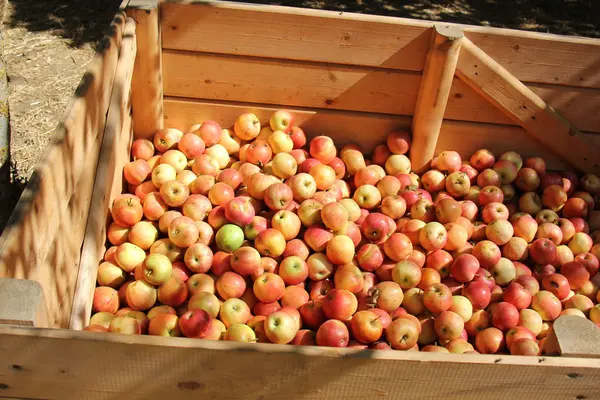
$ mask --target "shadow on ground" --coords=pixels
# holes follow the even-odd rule
[[[24,27],[31,32],[48,31],[61,36],[67,40],[72,47],[79,47],[86,43],[97,43],[102,37],[104,30],[108,27],[122,0],[8,0],[12,7],[11,18],[4,22],[10,27]]]
[[[355,0],[351,1],[335,0],[232,0],[239,2],[280,5],[341,11],[441,21],[477,25],[545,32],[557,34],[600,37],[600,1],[596,0],[436,0],[411,1],[407,0]]]

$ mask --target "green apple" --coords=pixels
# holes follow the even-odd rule
[[[236,225],[232,224],[226,224],[220,228],[217,232],[216,237],[216,242],[219,249],[229,253],[231,253],[240,248],[244,240],[244,234],[242,229]]]

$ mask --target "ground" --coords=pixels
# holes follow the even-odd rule
[[[10,180],[6,187],[0,187],[0,232],[23,188],[34,169],[59,120],[69,103],[72,94],[94,53],[94,48],[122,0],[9,0],[5,11],[4,0],[0,0],[0,19],[3,23],[4,47],[4,58],[8,66],[10,115],[11,119],[11,147]],[[246,0],[246,2],[272,4],[453,22],[547,32],[559,34],[600,37],[600,0],[423,0],[419,1],[369,0],[298,0],[262,1]]]

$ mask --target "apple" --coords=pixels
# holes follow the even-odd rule
[[[143,214],[143,210],[140,199],[136,196],[129,194],[123,194],[116,197],[112,204],[111,210],[111,214],[114,222],[123,227],[131,227],[140,221],[141,221]]]
[[[490,327],[483,330],[476,335],[475,340],[475,347],[480,353],[485,354],[493,354],[497,353],[503,349],[505,345],[504,334],[500,329],[494,327]]]
[[[244,324],[252,317],[250,310],[248,306],[243,300],[236,298],[229,298],[222,303],[219,315],[220,319],[227,328],[234,324],[239,323]],[[194,311],[200,311],[199,309]]]
[[[451,275],[460,282],[468,282],[472,281],[476,273],[480,267],[480,263],[477,258],[473,255],[469,254],[463,254],[456,258],[452,264],[450,268]]]
[[[453,295],[452,298],[452,302],[448,310],[456,313],[462,317],[464,322],[466,323],[472,318],[473,312],[473,306],[469,300],[469,299],[461,295]]]
[[[407,259],[411,255],[413,251],[413,247],[411,242],[409,238],[404,233],[392,233],[384,243],[383,248],[386,256],[395,261],[401,261]]]
[[[217,318],[221,307],[221,304],[218,298],[212,293],[203,291],[199,291],[190,297],[188,304],[188,310],[202,309],[209,313],[212,318]]]
[[[507,159],[500,159],[493,165],[493,170],[497,172],[500,176],[501,182],[503,184],[507,184],[513,182],[516,178],[518,173],[519,167],[513,162]]]
[[[162,304],[167,305],[174,307],[179,307],[187,300],[188,296],[188,288],[186,283],[175,277],[170,277],[167,281],[158,288],[157,294],[158,299]]]
[[[447,240],[447,232],[443,225],[438,222],[428,222],[421,230],[419,234],[419,241],[421,246],[427,250],[431,251],[436,250],[443,248],[446,244]]]
[[[114,314],[119,308],[119,299],[118,292],[114,288],[106,286],[100,286],[95,288],[93,296],[92,305],[92,310],[97,313],[98,312],[105,312]]]
[[[541,316],[544,321],[552,321],[556,319],[559,315],[562,309],[562,306],[559,299],[552,293],[546,290],[541,290],[534,295],[532,299],[531,308],[538,312]]]
[[[108,328],[108,332],[126,334],[141,334],[142,332],[141,326],[138,321],[134,318],[127,316],[117,316],[111,320]]]
[[[380,247],[374,244],[370,243],[366,243],[361,246],[356,256],[357,261],[359,265],[363,271],[374,271],[378,269],[383,263],[384,257],[383,253]]]
[[[467,298],[472,304],[474,310],[478,310],[485,309],[489,304],[491,300],[491,290],[489,286],[483,281],[479,280],[480,281],[474,281],[465,285],[463,289],[461,294]]]
[[[391,312],[397,309],[404,300],[404,294],[401,287],[396,282],[385,281],[377,284],[368,290],[368,296],[367,300],[368,304],[372,304],[386,312]]]
[[[230,271],[226,271],[221,275],[217,279],[215,287],[217,292],[222,299],[226,300],[230,298],[240,298],[246,289],[246,282],[242,276],[234,272]]]
[[[408,260],[404,260],[397,263],[394,267],[392,271],[392,277],[393,281],[397,283],[401,288],[406,290],[417,286],[421,279],[421,268],[417,264],[412,261]]]
[[[452,300],[453,296],[449,288],[445,285],[441,283],[438,283],[431,285],[424,290],[423,298],[423,302],[425,306],[430,312],[435,313],[440,313],[449,309],[452,305]]]
[[[352,335],[357,340],[363,343],[372,343],[380,339],[383,333],[383,326],[380,317],[375,313],[366,310],[364,311],[359,311],[352,317],[351,324]]]
[[[460,155],[455,151],[443,151],[437,156],[438,165],[437,167],[442,171],[446,171],[453,172],[459,170],[462,161]]]
[[[137,139],[132,142],[131,148],[131,154],[134,159],[138,159],[147,160],[151,158],[154,154],[155,150],[154,145],[151,140],[143,139]]]
[[[168,257],[162,254],[154,253],[147,256],[144,260],[141,265],[144,280],[150,284],[157,286],[164,284],[171,277],[172,271],[172,264]]]
[[[493,242],[499,246],[506,244],[510,239],[513,235],[514,229],[512,225],[509,221],[505,220],[495,220],[486,226],[485,231],[487,239]]]
[[[489,187],[499,187],[502,183],[500,174],[496,171],[490,168],[486,168],[478,174],[476,182],[478,186],[482,188]]]
[[[350,337],[348,328],[343,322],[332,319],[333,320],[328,320],[319,326],[316,336],[316,342],[318,346],[337,347],[347,347]]]
[[[303,282],[307,279],[309,272],[308,265],[301,257],[295,256],[290,256],[283,259],[279,266],[279,274],[283,280],[286,285],[295,285]]]
[[[407,350],[415,346],[417,343],[419,335],[419,329],[417,326],[418,323],[408,319],[400,318],[391,322],[391,323],[385,331],[386,340],[388,341],[393,349],[400,350]]]
[[[464,328],[464,322],[461,316],[455,312],[449,311],[443,311],[434,319],[434,328],[437,335],[440,340],[448,341],[450,340],[459,338]]]
[[[273,174],[278,177],[283,179],[287,179],[293,177],[296,173],[298,168],[298,164],[295,158],[291,154],[287,153],[279,153],[275,155],[272,161],[272,166]]]
[[[495,163],[495,158],[493,154],[489,150],[485,149],[480,149],[473,154],[470,159],[470,164],[479,171],[482,171],[489,168],[492,168]]]
[[[517,261],[526,259],[528,255],[528,243],[523,238],[514,236],[503,246],[502,251],[502,255],[506,258],[512,261]]]
[[[356,312],[358,306],[356,296],[350,291],[343,289],[333,289],[326,294],[323,300],[323,310],[328,319],[336,319],[342,321],[346,320]]]
[[[252,223],[255,216],[255,210],[252,204],[248,198],[239,196],[232,199],[226,203],[225,208],[225,215],[228,221],[232,223],[241,227],[244,227]]]
[[[338,289],[344,289],[356,294],[360,292],[363,287],[364,283],[364,278],[362,273],[360,269],[354,265],[350,264],[346,264],[339,266],[335,272],[334,279],[335,287]]]
[[[242,246],[233,252],[231,259],[231,266],[232,270],[242,276],[251,276],[261,270],[262,266],[260,253],[254,248],[247,246]]]
[[[491,327],[491,317],[488,311],[484,310],[475,310],[472,315],[468,322],[465,323],[465,329],[470,337],[474,337],[480,332],[487,328]],[[536,311],[530,310],[534,312]]]
[[[255,279],[253,286],[253,291],[258,300],[265,303],[269,303],[277,301],[283,296],[285,289],[285,282],[279,275],[272,273],[264,273]]]
[[[226,224],[218,229],[215,239],[217,246],[220,250],[231,253],[241,247],[244,239],[244,234],[242,230],[239,226],[232,224]]]
[[[144,311],[153,307],[157,299],[157,290],[150,284],[143,280],[137,280],[126,286],[126,301],[130,308],[137,311]]]
[[[404,155],[398,154],[392,154],[387,158],[385,165],[385,171],[390,175],[396,175],[400,173],[409,173],[411,169],[411,163],[409,158]]]
[[[560,271],[563,276],[567,279],[571,289],[577,290],[582,287],[585,283],[589,281],[590,277],[590,273],[583,264],[577,261],[573,261],[562,265]]]
[[[590,252],[593,245],[593,242],[590,236],[583,232],[578,232],[573,235],[571,240],[569,241],[568,246],[571,250],[575,256],[581,254]]]
[[[118,266],[110,262],[105,262],[101,263],[98,267],[97,280],[99,286],[105,286],[110,287],[114,289],[118,289],[126,280],[126,274],[124,270]]]

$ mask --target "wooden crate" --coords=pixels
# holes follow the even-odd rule
[[[600,172],[600,154],[600,41],[589,39],[394,18],[222,2],[125,0],[58,129],[0,239],[0,277],[21,279],[0,279],[0,321],[12,325],[0,325],[0,397],[37,399],[112,398],[130,391],[129,397],[144,399],[164,398],[257,399],[410,398],[491,399],[507,397],[585,399],[599,398],[600,366],[597,330],[574,317],[561,317],[555,324],[553,342],[564,357],[534,357],[442,354],[282,346],[80,332],[88,322],[98,263],[104,250],[109,204],[123,188],[121,174],[133,138],[148,137],[164,126],[184,129],[209,117],[228,127],[241,112],[252,111],[264,122],[273,110],[283,107],[291,109],[308,135],[327,134],[340,144],[358,142],[367,153],[394,128],[413,128],[412,163],[424,166],[435,153],[451,148],[466,156],[484,146],[496,153],[515,149],[525,156],[542,155],[550,168]]]

